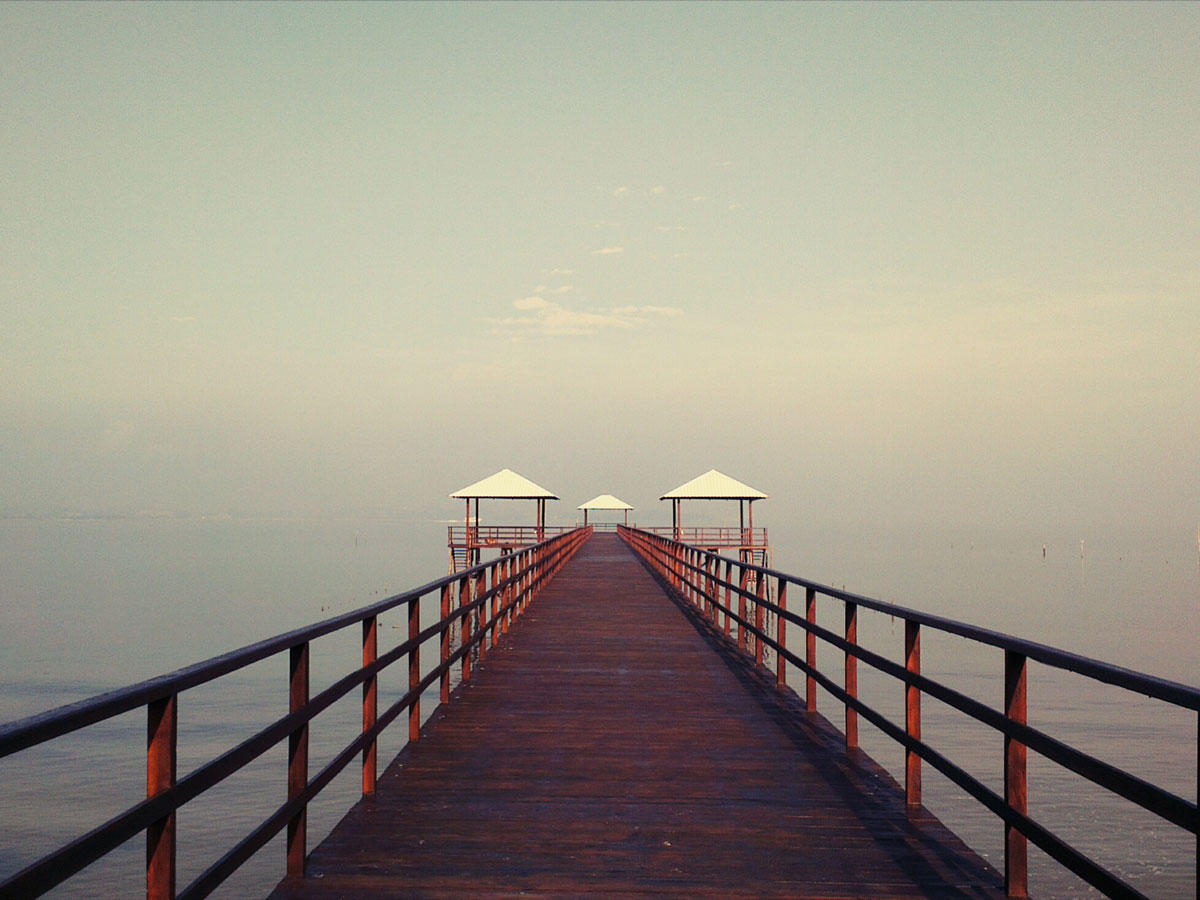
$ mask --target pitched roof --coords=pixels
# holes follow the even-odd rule
[[[448,495],[452,498],[522,499],[559,499],[557,496],[509,469],[504,469],[488,477]]]
[[[660,499],[748,499],[766,499],[768,495],[736,480],[713,469],[663,495]]]
[[[614,496],[610,494],[604,494],[590,500],[576,508],[582,510],[630,510],[634,508]]]

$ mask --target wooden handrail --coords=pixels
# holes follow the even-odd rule
[[[420,698],[424,690],[441,681],[443,701],[449,698],[449,670],[461,663],[464,679],[469,678],[471,657],[484,653],[498,631],[527,608],[531,600],[591,535],[590,527],[563,532],[538,544],[356,610],[115,691],[0,726],[0,757],[17,753],[138,708],[147,709],[147,796],[105,823],[49,853],[0,883],[0,897],[32,897],[45,893],[138,834],[147,833],[147,898],[206,897],[272,838],[287,827],[288,874],[302,874],[307,847],[306,805],[357,756],[362,753],[364,797],[375,791],[375,738],[407,710],[410,741],[419,738]],[[290,712],[243,742],[177,780],[175,773],[178,694],[284,652],[289,653]],[[178,894],[175,888],[175,813],[183,806],[284,741],[289,742],[288,801]],[[361,685],[363,693],[363,727],[360,734],[314,776],[308,773],[307,749],[310,724],[315,717]],[[313,698],[308,691],[308,650],[312,640],[349,627],[362,628],[362,664]],[[381,714],[375,710],[377,675],[400,659],[408,661],[408,692]],[[408,608],[408,640],[377,656],[377,621],[379,614],[406,604]],[[420,631],[420,601],[431,594],[441,603],[439,621]],[[439,653],[439,663],[421,678],[420,649],[432,640]],[[454,625],[463,628],[460,645],[451,653],[449,635]]]
[[[724,636],[730,639],[730,622],[736,623],[737,635],[729,644],[744,654],[748,663],[785,685],[785,662],[805,675],[805,708],[815,713],[818,684],[846,707],[846,748],[857,748],[859,716],[905,748],[905,794],[909,804],[920,805],[921,761],[929,763],[1003,821],[1005,828],[1005,885],[1010,897],[1027,897],[1027,841],[1109,896],[1142,898],[1144,894],[1028,817],[1025,753],[1031,750],[1196,836],[1200,869],[1200,806],[1074,748],[1026,724],[1027,661],[1031,660],[1200,713],[1200,689],[976,626],[850,593],[742,560],[736,561],[649,531],[621,527],[618,533],[659,575],[664,585],[715,626],[719,615],[724,617]],[[998,711],[920,673],[920,633],[926,627],[1004,650],[1004,711]],[[926,694],[983,723],[1003,738],[1004,793],[998,794],[921,740],[920,698]],[[857,691],[859,661],[897,680],[905,692],[905,724],[900,726],[859,700]],[[905,622],[904,662],[897,663],[858,644],[858,613],[862,608],[887,614]],[[845,635],[838,635],[816,624],[816,598],[839,600],[844,605]],[[763,610],[804,630],[806,647],[803,659],[788,649],[782,623],[773,636],[763,625]],[[841,684],[816,666],[817,639],[846,655]],[[803,616],[787,609],[786,597],[791,586],[805,591],[806,607]],[[777,653],[776,671],[766,671],[759,648],[765,644]],[[1200,722],[1198,718],[1198,755],[1200,751]]]

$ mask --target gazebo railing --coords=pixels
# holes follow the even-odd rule
[[[682,527],[676,528],[668,526],[644,529],[649,533],[661,537],[678,540],[684,543],[707,548],[715,548],[768,547],[767,528],[711,527]]]
[[[532,545],[552,537],[556,537],[574,530],[574,526],[499,525],[495,526],[448,526],[448,545],[452,547],[484,547],[491,548],[504,547],[513,548]]]

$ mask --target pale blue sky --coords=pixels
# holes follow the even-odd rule
[[[643,521],[668,516],[657,495],[714,466],[773,495],[766,517],[1057,524],[1200,520],[1200,6],[1193,4],[608,4],[0,5],[0,456],[0,511],[340,512],[374,508],[457,515],[446,493],[507,466],[563,495],[553,518],[604,491],[637,505]]]

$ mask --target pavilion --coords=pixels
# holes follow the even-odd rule
[[[588,511],[624,510],[624,524],[628,527],[628,513],[633,507],[611,494],[603,494],[582,504],[578,508],[584,512],[584,527],[588,526]]]
[[[737,549],[740,558],[766,565],[770,556],[766,528],[755,530],[753,522],[753,502],[766,499],[769,495],[713,469],[662,495],[661,500],[670,500],[672,504],[672,523],[670,536],[674,539],[715,551],[722,549]],[[682,524],[682,504],[683,500],[736,500],[739,504],[739,525],[736,530],[728,527],[695,527],[685,528]]]
[[[547,537],[545,522],[546,500],[559,500],[556,495],[526,478],[506,468],[486,478],[458,490],[449,495],[451,499],[463,499],[466,503],[466,515],[463,528],[449,527],[450,572],[479,564],[481,548],[497,548],[503,556],[517,548],[539,543]],[[479,503],[480,499],[531,500],[536,501],[536,520],[533,526],[509,525],[481,526],[479,519]],[[474,516],[472,516],[472,501],[474,501]]]

